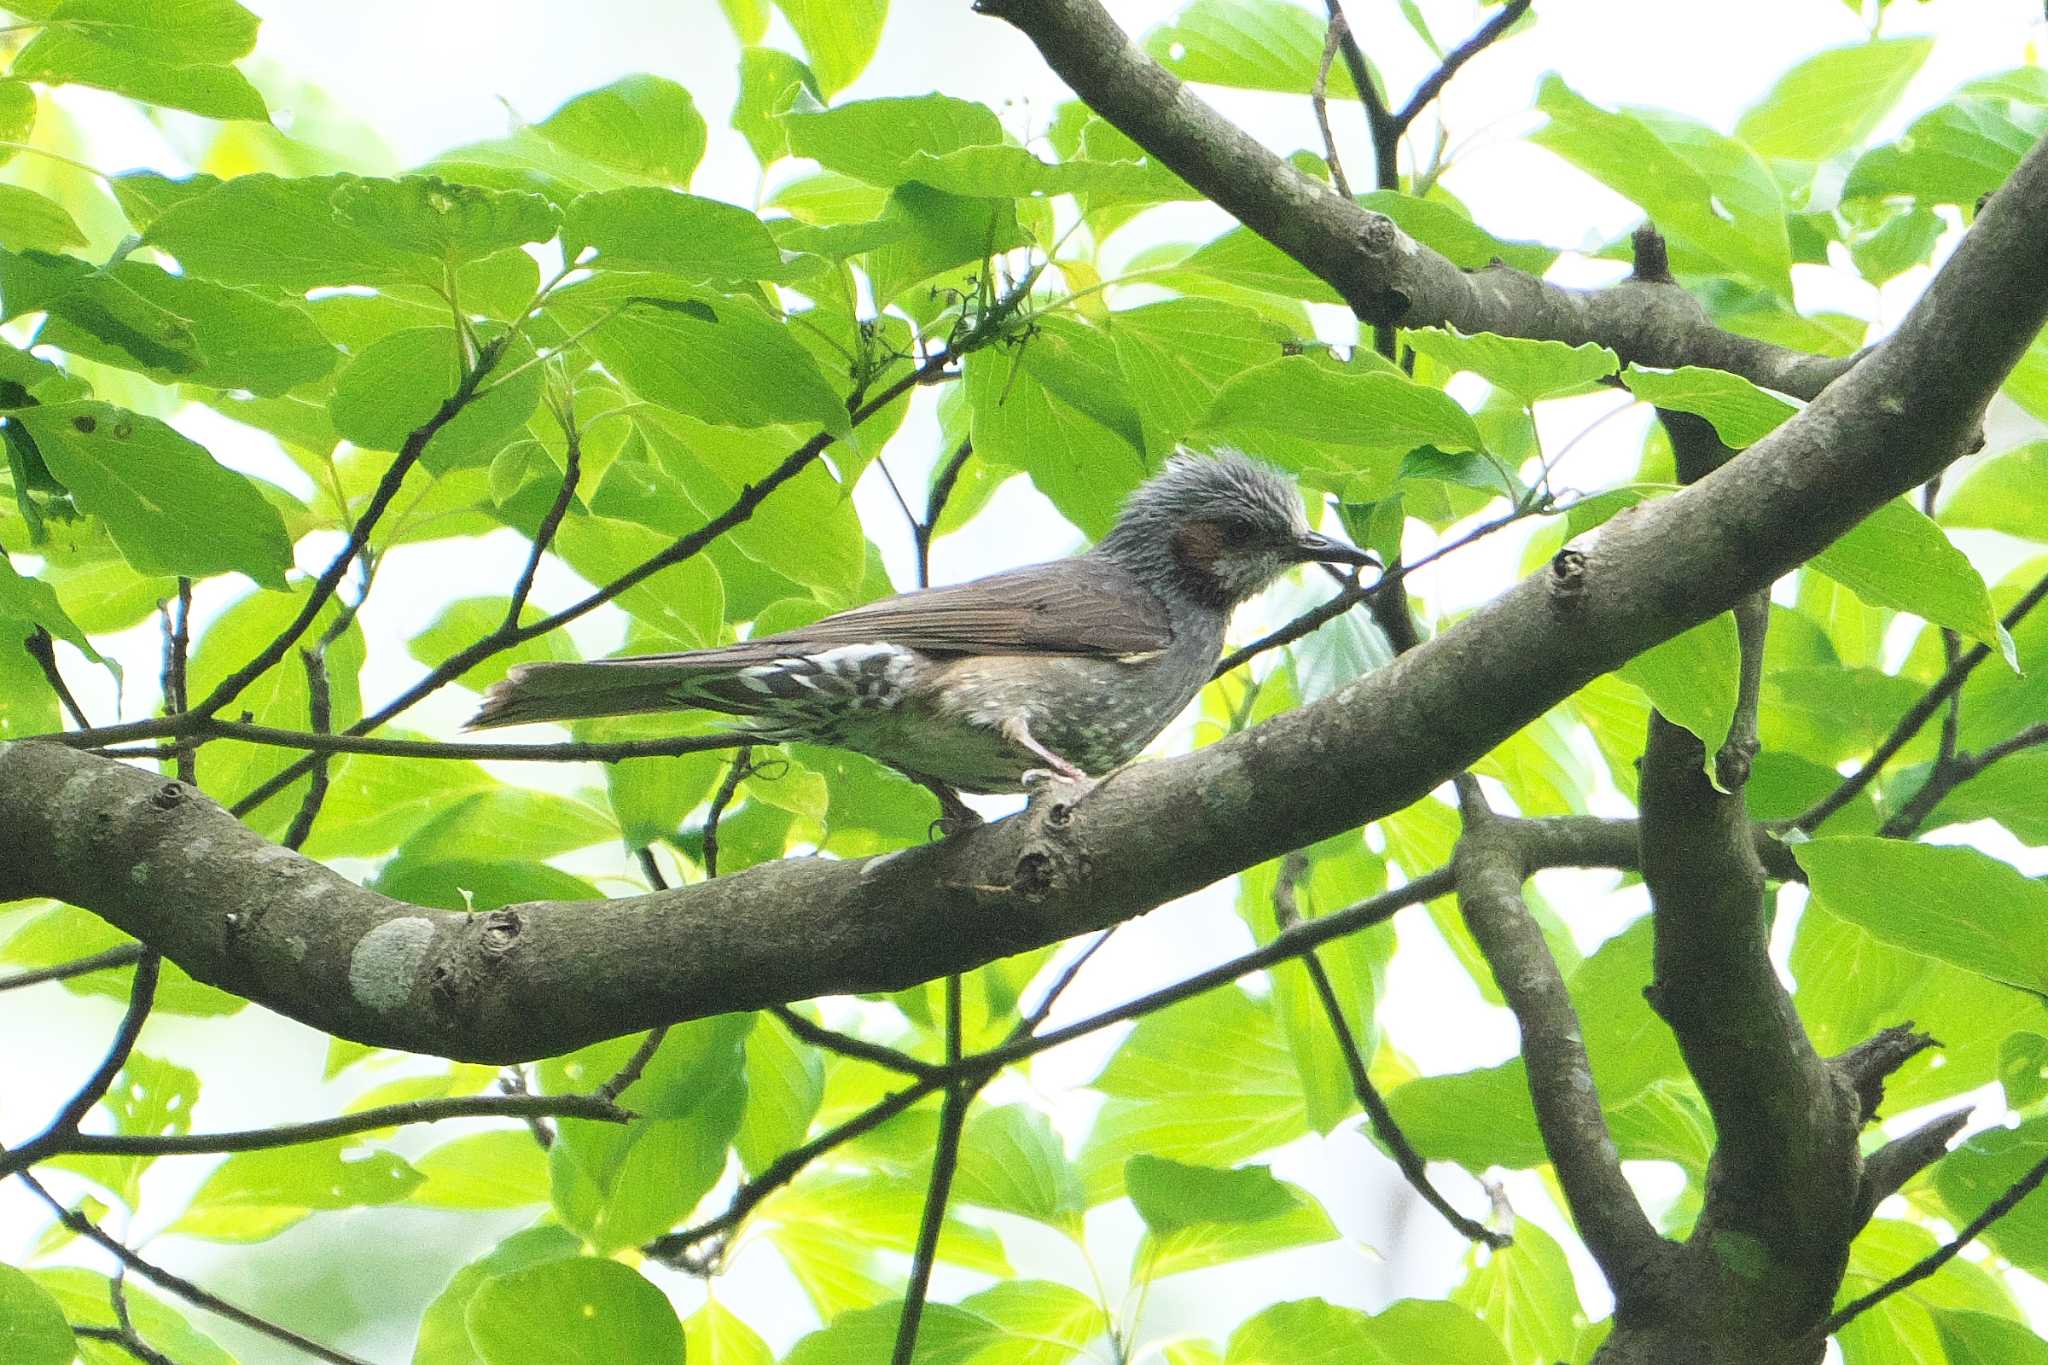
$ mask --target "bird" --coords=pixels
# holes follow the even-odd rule
[[[1232,611],[1298,563],[1374,565],[1366,551],[1310,530],[1293,480],[1238,452],[1176,455],[1131,493],[1108,534],[1085,552],[948,586],[920,589],[844,611],[797,629],[709,648],[590,661],[522,663],[492,687],[467,729],[691,708],[734,715],[751,741],[828,744],[863,753],[927,787],[941,802],[941,833],[981,821],[958,794],[1030,791],[1051,778],[1088,785],[1137,756],[1192,700],[1213,673]]]

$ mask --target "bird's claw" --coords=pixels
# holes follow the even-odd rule
[[[928,839],[943,840],[979,827],[986,822],[977,812],[964,808],[958,812],[942,815],[931,822],[928,831]]]
[[[1078,771],[1062,772],[1047,768],[1036,768],[1025,771],[1020,777],[1020,784],[1027,794],[1029,805],[1036,806],[1042,801],[1050,802],[1046,817],[1054,825],[1063,825],[1069,819],[1074,808],[1098,785],[1100,780]]]

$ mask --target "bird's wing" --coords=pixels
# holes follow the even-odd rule
[[[886,642],[937,655],[1008,653],[1119,657],[1148,654],[1168,648],[1173,642],[1172,622],[1164,603],[1136,577],[1112,562],[1086,555],[991,575],[965,584],[907,593],[843,612],[798,629],[749,643],[786,650],[788,645],[829,645]]]

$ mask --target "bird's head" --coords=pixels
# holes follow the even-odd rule
[[[1175,456],[1162,472],[1132,492],[1116,524],[1097,549],[1157,586],[1170,586],[1205,604],[1227,610],[1257,594],[1290,566],[1310,562],[1362,565],[1375,562],[1366,552],[1308,529],[1299,492],[1291,479],[1240,454],[1226,453],[1211,457]]]

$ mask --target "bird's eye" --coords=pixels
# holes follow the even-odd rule
[[[1255,534],[1255,528],[1249,520],[1242,517],[1231,516],[1220,519],[1218,524],[1226,543],[1232,545],[1243,545],[1251,541]]]

